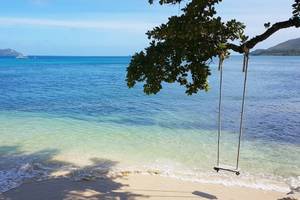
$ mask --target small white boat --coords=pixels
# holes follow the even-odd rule
[[[19,55],[15,58],[18,59],[27,59],[28,57],[23,55]]]

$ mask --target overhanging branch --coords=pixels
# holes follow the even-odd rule
[[[293,27],[299,28],[300,26],[300,18],[296,17],[295,17],[285,21],[279,22],[274,24],[262,34],[254,37],[243,44],[240,45],[230,44],[227,45],[228,49],[230,49],[236,52],[240,53],[244,53],[245,51],[245,49],[251,49],[257,45],[259,43],[265,40],[275,33],[276,32],[282,29]]]

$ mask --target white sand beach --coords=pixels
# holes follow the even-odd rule
[[[204,184],[185,181],[175,179],[156,175],[128,174],[129,175],[124,174],[122,177],[118,177],[114,179],[108,178],[93,180],[81,180],[77,181],[65,178],[60,178],[38,182],[32,182],[26,183],[19,187],[2,194],[1,198],[5,200],[52,200],[56,199],[75,200],[87,200],[110,199],[168,199],[172,200],[189,199],[210,199],[233,200],[289,200],[294,200],[299,198],[299,194],[288,195],[284,193],[239,187],[231,187],[215,184]]]

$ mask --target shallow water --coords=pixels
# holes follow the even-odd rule
[[[212,170],[216,160],[218,85],[218,74],[216,70],[216,64],[212,63],[211,89],[208,93],[202,92],[193,96],[186,96],[183,89],[176,85],[166,85],[159,95],[149,96],[143,94],[141,84],[133,89],[127,89],[125,81],[126,68],[130,60],[130,57],[31,57],[30,59],[20,60],[9,58],[0,58],[0,192],[19,185],[25,179],[45,175],[49,169],[74,168],[83,168],[87,166],[108,167],[112,170],[146,171],[157,171],[161,174],[196,181],[208,181],[229,184],[236,184],[285,191],[288,185],[300,185],[300,70],[300,57],[251,57],[246,107],[246,117],[240,164],[242,171],[242,176],[238,178],[231,174],[216,175]],[[239,118],[241,102],[243,74],[241,70],[242,57],[234,56],[225,62],[224,83],[223,131],[222,136],[221,163],[234,165],[237,147]]]

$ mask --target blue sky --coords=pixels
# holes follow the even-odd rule
[[[146,0],[2,0],[0,10],[0,48],[13,48],[29,55],[131,55],[136,51],[140,50],[147,46],[148,41],[144,33],[152,27],[166,21],[169,16],[178,13],[178,6],[169,6],[149,5]],[[287,20],[291,15],[291,5],[294,0],[224,0],[224,2],[218,6],[218,11],[225,19],[236,18],[241,21],[246,23],[247,27],[246,32],[251,36],[261,33],[264,29],[263,24],[268,21],[273,22],[280,20]],[[259,45],[258,48],[266,48],[289,39],[300,37],[300,29],[288,29],[279,32],[273,36],[267,41]]]

